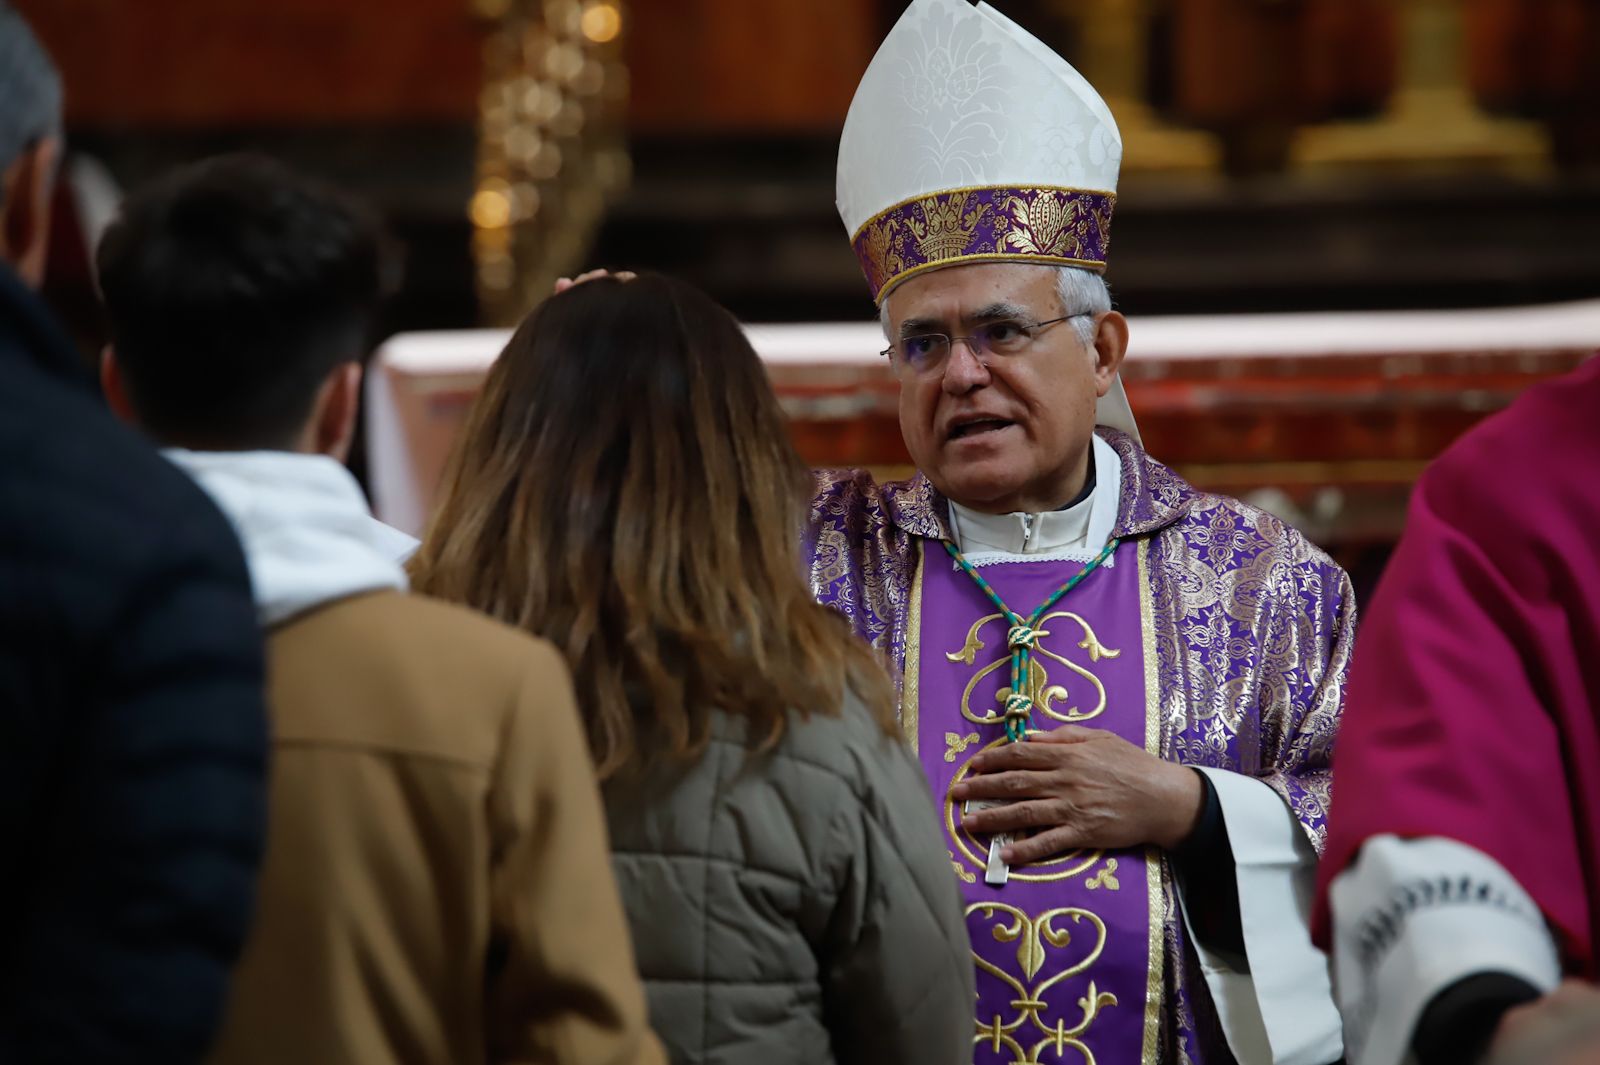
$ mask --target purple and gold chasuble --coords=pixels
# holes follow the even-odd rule
[[[946,793],[979,751],[1005,741],[1002,703],[1010,682],[1006,624],[972,579],[955,566],[939,541],[950,539],[946,503],[923,477],[879,486],[861,471],[819,471],[811,533],[811,575],[817,598],[841,611],[887,658],[901,688],[901,718],[939,805],[945,843],[964,898],[977,978],[973,1061],[982,1065],[1077,1062],[1087,1065],[1231,1062],[1194,950],[1185,940],[1172,869],[1156,849],[1074,852],[1012,871],[1004,887],[985,884],[988,840],[968,835]],[[1113,557],[1049,610],[1035,657],[1034,726],[1042,730],[1069,723],[1106,730],[1171,761],[1253,774],[1279,793],[1320,851],[1325,828],[1330,755],[1353,632],[1353,601],[1345,573],[1293,529],[1245,503],[1196,491],[1120,433],[1098,429],[1122,460],[1122,495],[1113,534],[1122,540]],[[1011,609],[1025,615],[1085,565],[1081,561],[992,561],[979,571]]]
[[[1034,866],[1014,867],[1004,887],[984,883],[988,842],[961,829],[959,808],[945,799],[942,815],[954,873],[961,883],[978,975],[976,1064],[1071,1060],[1074,1050],[1087,1062],[1141,1061],[1153,1055],[1160,1034],[1162,874],[1159,854],[1152,851],[1076,851]],[[936,796],[945,796],[978,752],[1007,742],[1002,711],[1010,683],[1006,620],[936,541],[923,540],[917,579],[913,583],[909,626],[921,637],[907,644],[901,718]],[[1034,724],[1041,729],[1069,723],[1105,729],[1154,752],[1159,739],[1158,712],[1147,700],[1139,544],[1130,542],[1043,617],[1033,667]],[[1007,604],[1026,612],[1084,567],[1083,561],[997,562],[982,567],[984,577]]]

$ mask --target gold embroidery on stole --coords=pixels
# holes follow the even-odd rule
[[[1163,882],[1167,874],[1166,864],[1157,848],[1148,848],[1147,853],[1147,870],[1150,955],[1142,1061],[1146,1065],[1159,1065],[1161,1016],[1164,995],[1162,939],[1164,928],[1170,917],[1164,904]],[[1162,757],[1161,703],[1157,669],[1158,663],[1154,629],[1155,619],[1148,555],[1150,540],[1146,537],[1137,541],[1138,583],[1140,590],[1140,607],[1146,704],[1146,751]]]

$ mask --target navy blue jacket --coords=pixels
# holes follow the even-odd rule
[[[35,296],[0,264],[0,923],[0,1063],[180,1064],[200,1060],[220,1018],[229,970],[246,932],[264,835],[266,734],[261,643],[241,552],[225,520],[195,486],[106,410],[72,351]]]

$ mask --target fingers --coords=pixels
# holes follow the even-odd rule
[[[1009,865],[1015,866],[1041,861],[1086,846],[1078,830],[1072,826],[1062,825],[1039,833],[1028,838],[1016,841],[1002,848],[1001,857]]]
[[[603,268],[595,268],[571,278],[565,277],[558,278],[554,286],[554,294],[559,294],[585,282],[606,277],[611,277],[621,282],[636,280],[637,274],[632,271],[619,271],[613,272]]]
[[[1014,832],[1033,828],[1059,826],[1062,819],[1059,803],[1047,800],[1034,800],[1013,803],[1005,806],[971,811],[962,817],[962,826],[969,832],[988,835],[1004,832]]]
[[[958,802],[987,799],[1011,800],[1048,796],[1059,782],[1052,774],[1022,771],[990,773],[972,777],[953,785],[949,793],[952,800]]]
[[[970,762],[970,772],[974,774],[988,774],[1011,770],[1035,770],[1056,769],[1062,767],[1070,756],[1060,744],[1050,745],[1027,742],[1007,744],[976,755]]]
[[[1102,730],[1066,725],[1049,732],[1030,733],[1027,742],[1005,744],[974,756],[971,764],[972,772],[992,772],[1005,769],[1055,767],[1063,764],[1064,748],[1074,745],[1111,740],[1122,742],[1115,734]]]

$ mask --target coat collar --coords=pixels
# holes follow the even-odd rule
[[[340,463],[327,456],[268,451],[238,452],[203,452],[169,449],[162,453],[197,482],[229,519],[244,548],[260,623],[269,628],[327,603],[361,593],[389,589],[404,592],[408,583],[400,563],[415,542],[374,519],[356,480]]]
[[[39,296],[24,284],[8,264],[0,261],[0,354],[12,348],[11,357],[23,359],[55,378],[92,392],[97,390],[93,375],[78,356],[76,348]]]
[[[1149,456],[1131,436],[1103,425],[1095,430],[1112,447],[1121,461],[1122,482],[1119,512],[1112,534],[1123,539],[1147,536],[1184,518],[1201,494],[1173,471]],[[914,536],[942,540],[954,540],[948,521],[949,503],[920,471],[910,480],[885,484],[883,491],[887,511],[893,525]]]

